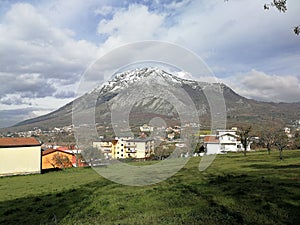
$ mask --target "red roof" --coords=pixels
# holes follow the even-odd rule
[[[59,150],[68,150],[70,149],[66,146],[60,146],[55,149]]]
[[[63,150],[55,149],[49,148],[51,149],[49,149],[42,151],[42,156],[55,152],[60,152],[73,155],[73,153],[67,152]]]
[[[217,136],[205,136],[204,139],[204,143],[219,143],[219,138],[218,140]]]
[[[32,146],[40,146],[41,144],[38,140],[33,137],[29,137],[31,138],[0,138],[0,147],[15,147]]]

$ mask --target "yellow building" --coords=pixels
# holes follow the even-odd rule
[[[41,143],[34,138],[0,138],[0,176],[7,175],[24,174],[37,173],[41,173]]]
[[[112,139],[105,139],[93,142],[93,147],[97,147],[104,155],[107,159],[120,159],[131,158],[142,159],[149,158],[153,153],[154,155],[154,140],[150,139],[136,139],[125,137],[127,138],[118,137],[120,138]]]

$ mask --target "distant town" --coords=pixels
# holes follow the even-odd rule
[[[209,130],[200,130],[200,124],[186,124],[182,126],[158,127],[151,126],[147,124],[144,124],[139,127],[139,132],[132,136],[114,136],[102,135],[95,137],[89,148],[81,149],[76,143],[74,136],[75,129],[73,125],[61,127],[56,127],[50,130],[43,130],[37,127],[29,131],[13,132],[9,132],[5,134],[1,134],[0,143],[0,175],[22,174],[33,173],[40,173],[45,170],[54,169],[62,169],[70,167],[95,166],[101,166],[105,160],[161,160],[170,156],[176,147],[178,149],[176,157],[194,157],[212,154],[225,154],[228,152],[242,152],[253,151],[258,148],[268,148],[275,147],[276,141],[275,130],[271,132],[270,131],[254,132],[250,135],[250,126],[247,135],[247,139],[243,136],[240,128],[236,127],[229,129],[220,129],[213,133]],[[287,141],[285,148],[290,148],[295,149],[300,148],[300,120],[297,120],[281,129]],[[182,132],[188,130],[190,133],[191,140],[188,144],[182,137]],[[190,142],[194,142],[194,147]]]

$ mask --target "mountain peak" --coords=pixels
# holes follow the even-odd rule
[[[102,94],[109,92],[118,92],[118,91],[128,87],[138,81],[145,80],[146,77],[149,82],[151,80],[170,84],[171,86],[177,85],[181,86],[185,84],[192,85],[195,87],[201,85],[202,86],[208,83],[204,82],[200,82],[193,80],[184,79],[174,75],[162,69],[155,67],[145,67],[141,68],[138,68],[115,74],[111,80],[107,81],[93,90],[92,92]]]
[[[176,83],[180,83],[182,79],[175,76],[167,72],[156,67],[146,67],[142,68],[134,69],[123,72],[118,73],[110,80],[106,82],[99,86],[91,92],[99,92],[99,94],[102,94],[108,92],[115,92],[128,87],[132,84],[140,80],[145,78],[152,79],[162,79],[166,81],[171,80]]]

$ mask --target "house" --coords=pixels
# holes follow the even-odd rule
[[[65,150],[57,148],[55,149],[52,148],[42,151],[42,169],[60,168],[79,167],[87,166],[87,165],[82,159],[82,157],[80,157],[81,150],[71,150],[67,149]],[[78,155],[78,157],[75,156]]]
[[[154,155],[154,139],[138,138],[136,139],[127,137],[121,138],[123,137],[117,137],[119,138],[111,139],[104,139],[96,141],[93,142],[93,147],[94,147],[98,148],[105,157],[107,159],[120,159],[131,158],[142,159],[149,158],[153,153]]]
[[[175,133],[173,132],[172,133],[168,133],[167,136],[167,137],[169,140],[173,140],[175,137]]]
[[[128,149],[130,145],[128,144],[132,143],[132,145],[135,145],[134,151],[136,151],[135,154],[135,158],[140,159],[148,158],[152,155],[150,154],[154,154],[154,141],[155,140],[147,138],[149,139],[134,139],[129,142],[131,143],[128,143],[127,148]]]
[[[228,130],[217,130],[217,134],[213,135],[204,135],[204,146],[206,150],[206,154],[218,154],[228,152],[232,152],[243,151],[244,149],[241,143],[237,134],[237,129],[235,128]],[[250,141],[247,147],[247,151],[251,151],[250,147],[251,143]]]
[[[146,124],[144,124],[144,125],[140,127],[140,131],[143,132],[152,132],[153,131],[153,127]]]
[[[206,135],[204,138],[204,144],[206,151],[206,153],[207,155],[212,154],[216,154],[220,153],[220,142],[217,136],[215,135]]]
[[[235,152],[239,150],[241,150],[241,144],[239,140],[238,141],[239,136],[236,134],[237,130],[233,130],[233,129],[231,130],[219,130],[218,129],[217,134],[219,140],[221,153],[222,152],[226,152],[231,151]]]
[[[73,163],[74,154],[57,149],[47,149],[42,152],[42,169],[62,168],[68,168],[73,166],[72,161]]]
[[[115,158],[115,152],[116,146],[118,142],[118,140],[114,139],[101,139],[99,140],[93,141],[93,146],[94,148],[98,148],[107,160],[108,159]]]
[[[41,173],[41,143],[36,139],[32,137],[28,138],[0,138],[0,175],[7,175],[26,174]]]

